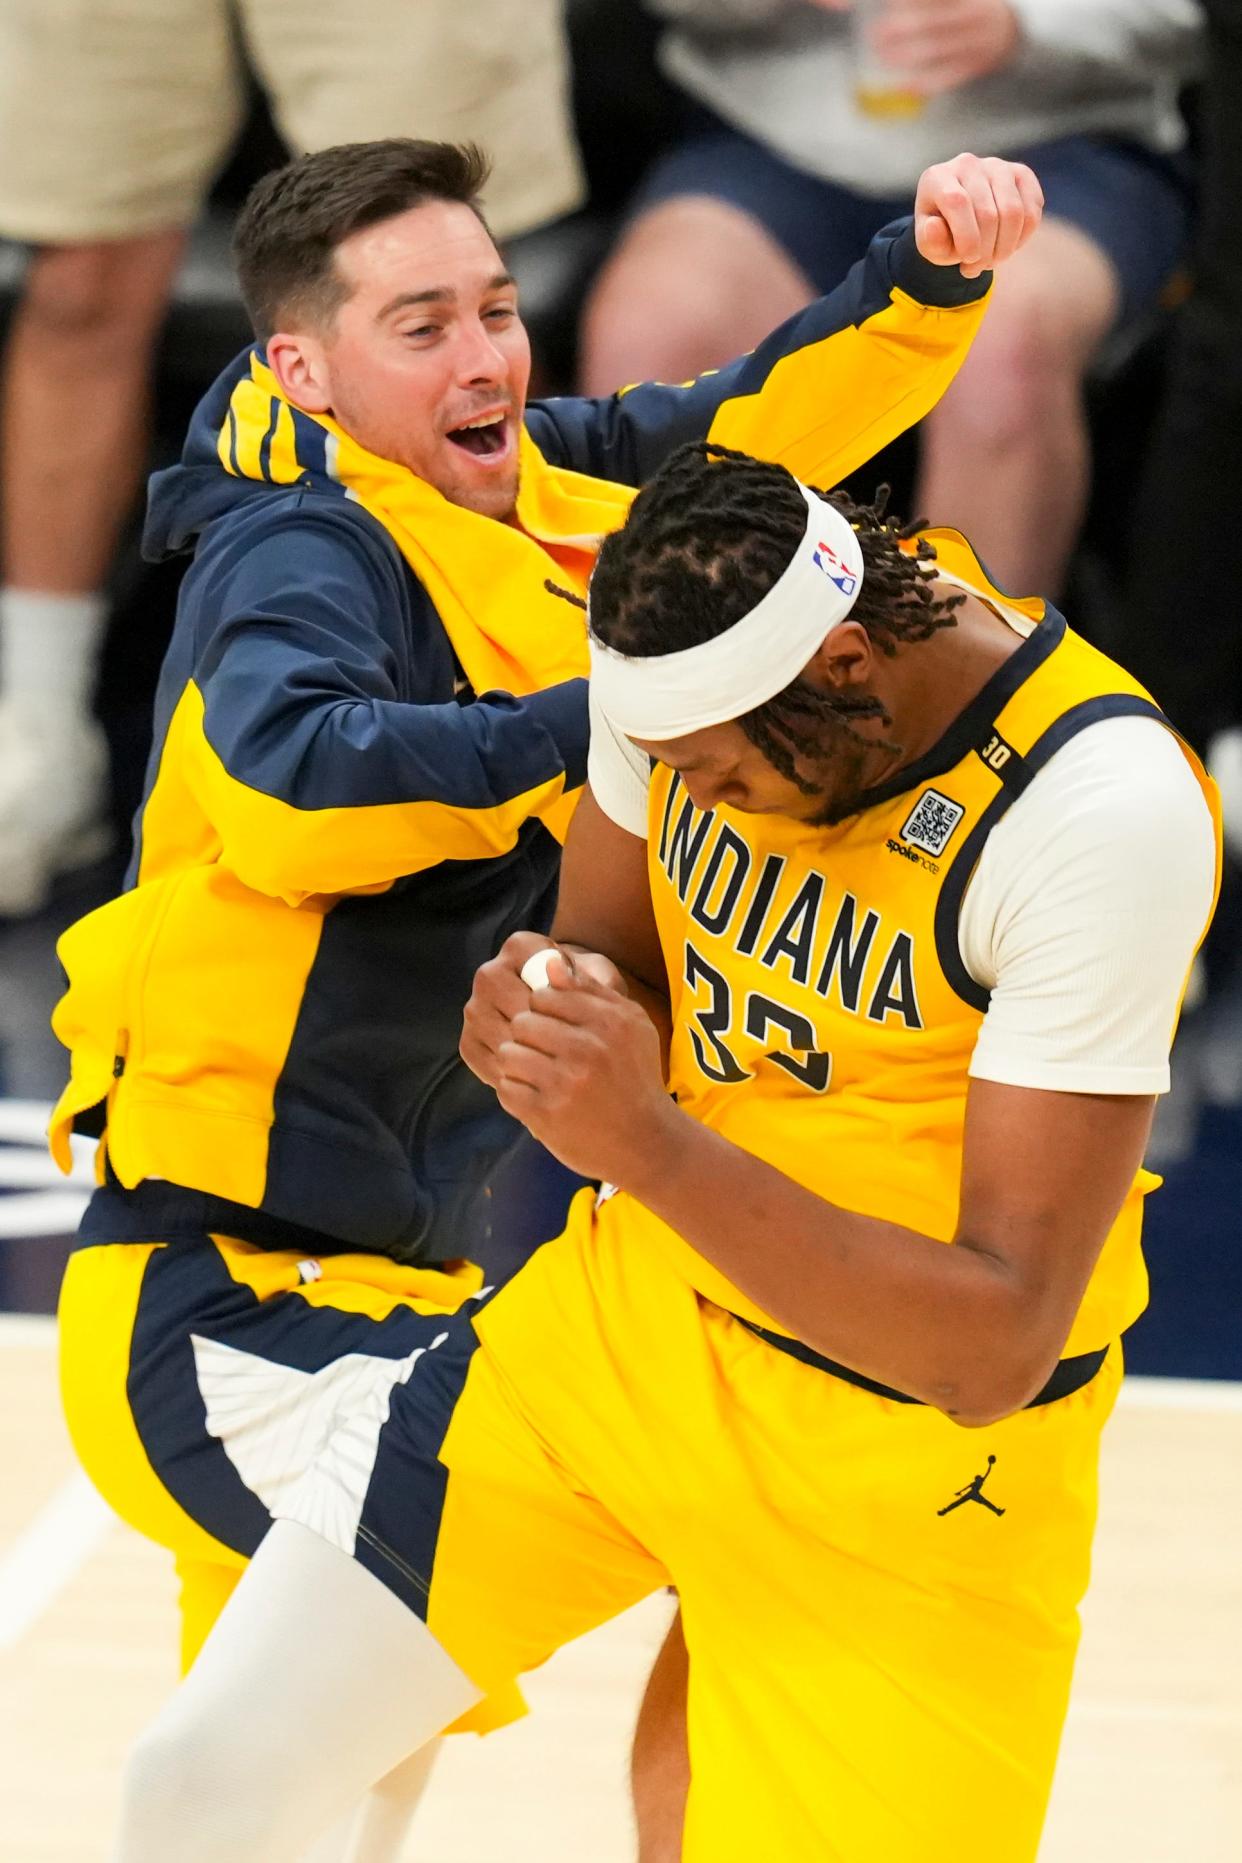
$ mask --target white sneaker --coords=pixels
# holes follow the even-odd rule
[[[105,736],[96,721],[74,717],[47,719],[0,697],[0,916],[23,917],[37,912],[47,902],[56,876],[102,859],[113,842],[112,830],[105,818],[108,757]]]

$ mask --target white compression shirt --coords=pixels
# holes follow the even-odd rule
[[[959,946],[967,973],[992,993],[969,1069],[977,1077],[1021,1087],[1101,1094],[1158,1094],[1168,1091],[1170,1035],[1191,960],[1210,908],[1215,860],[1212,824],[1200,788],[1172,733],[1150,717],[1119,717],[1088,726],[1055,753],[991,831],[964,896],[959,925]],[[612,728],[593,704],[589,780],[596,801],[617,826],[646,838],[649,767],[646,757]]]

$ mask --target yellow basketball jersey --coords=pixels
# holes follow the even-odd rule
[[[649,868],[655,911],[669,977],[674,1026],[670,1083],[683,1110],[834,1204],[950,1241],[957,1223],[968,1066],[989,998],[960,959],[958,921],[963,895],[991,828],[1057,749],[1088,724],[1117,715],[1163,716],[1136,681],[1073,632],[1053,609],[998,594],[957,532],[936,531],[939,562],[1030,633],[931,752],[899,773],[863,813],[831,829],[720,808],[698,811],[674,771],[657,766],[650,791]],[[1160,1180],[1141,1170],[1106,1242],[1065,1351],[1076,1354],[1102,1346],[1133,1322],[1146,1302],[1146,1276],[1139,1242],[1142,1197]],[[656,1228],[700,1293],[771,1328],[777,1324],[651,1214],[635,1206],[626,1221]],[[1218,825],[1216,790],[1189,749],[1183,747]]]

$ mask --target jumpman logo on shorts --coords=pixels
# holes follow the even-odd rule
[[[956,1498],[938,1512],[938,1517],[942,1517],[971,1501],[977,1502],[998,1516],[1004,1515],[1006,1509],[997,1506],[982,1494],[982,1488],[996,1461],[994,1454],[987,1457],[987,1466],[983,1473],[976,1475],[967,1486],[957,1492]]]

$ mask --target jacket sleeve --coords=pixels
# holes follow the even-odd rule
[[[397,571],[374,559],[363,543],[324,524],[294,520],[249,548],[204,596],[195,671],[169,727],[191,788],[220,840],[222,858],[248,886],[297,904],[312,895],[383,889],[397,879],[449,860],[481,860],[510,850],[526,820],[552,812],[565,794],[584,783],[588,736],[586,680],[570,681],[524,699],[493,692],[468,703],[416,703],[400,696],[402,672],[397,646],[408,605]]]
[[[933,266],[916,251],[912,221],[905,219],[882,229],[839,287],[784,323],[752,353],[684,385],[642,384],[601,399],[570,398],[534,404],[527,417],[532,435],[550,461],[596,476],[640,486],[676,446],[703,436],[781,463],[806,482],[831,487],[933,408],[955,375],[981,322],[992,275],[967,282],[956,266]]]

